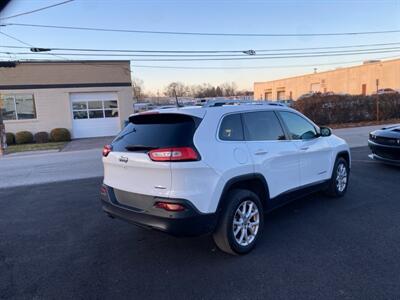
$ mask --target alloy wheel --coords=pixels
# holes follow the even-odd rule
[[[337,168],[336,179],[336,185],[337,189],[339,192],[343,192],[345,189],[347,185],[347,169],[344,163],[340,163]]]
[[[260,222],[260,213],[257,206],[254,202],[250,200],[246,200],[241,203],[234,214],[232,230],[233,228],[233,235],[237,243],[242,246],[247,246],[251,244],[255,239],[259,230]]]

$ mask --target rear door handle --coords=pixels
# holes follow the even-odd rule
[[[305,151],[309,149],[309,147],[305,146],[306,147],[302,147],[299,149]]]
[[[260,150],[258,150],[253,154],[258,155],[264,155],[268,154],[268,151]]]

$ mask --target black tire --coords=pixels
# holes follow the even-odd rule
[[[348,162],[342,157],[338,157],[336,160],[333,170],[331,180],[330,178],[328,189],[327,187],[326,194],[329,196],[337,198],[344,196],[346,192],[348,187],[349,179],[350,172]],[[337,178],[339,170],[343,165],[346,171],[346,184],[344,188],[345,189],[340,189],[338,186]]]
[[[251,191],[243,189],[234,189],[229,192],[225,200],[225,204],[221,213],[217,227],[213,235],[214,242],[215,242],[219,249],[229,254],[238,255],[247,253],[253,249],[262,232],[263,228],[264,214],[263,207],[258,195]],[[249,244],[245,246],[241,245],[235,238],[233,230],[235,225],[233,223],[236,214],[239,207],[247,201],[251,201],[257,208],[259,213],[257,219],[259,223],[255,236]],[[248,233],[253,234],[246,226],[246,237]],[[243,231],[239,231],[240,234]]]

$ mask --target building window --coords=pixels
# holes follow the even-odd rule
[[[280,90],[278,91],[277,92],[277,100],[285,100],[285,90]]]
[[[270,90],[266,90],[265,93],[265,100],[272,100],[272,90],[268,89]]]
[[[95,101],[77,101],[72,103],[73,119],[77,120],[78,119],[84,119],[109,118],[118,117],[119,115],[118,108],[118,104],[116,100],[97,100]]]
[[[321,88],[321,84],[318,82],[316,83],[311,83],[310,87],[310,91],[316,93],[316,92],[320,92]]]
[[[3,105],[2,114],[3,120],[19,120],[32,119],[36,119],[36,112],[35,103],[33,95],[29,94],[16,94],[14,95],[2,95],[1,98]]]
[[[366,84],[362,84],[362,95],[366,96],[364,95],[366,95],[366,91],[367,87]]]

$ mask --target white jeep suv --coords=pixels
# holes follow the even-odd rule
[[[104,211],[110,216],[120,218],[142,226],[159,230],[175,235],[198,235],[212,232],[214,241],[221,250],[234,254],[244,254],[252,249],[262,233],[265,213],[291,200],[317,190],[324,190],[330,195],[339,197],[345,194],[348,185],[350,166],[350,151],[345,141],[333,135],[328,127],[320,127],[298,112],[285,106],[271,103],[228,105],[215,105],[204,107],[173,108],[131,115],[129,123],[113,141],[103,149],[104,183],[101,188],[101,198]]]

